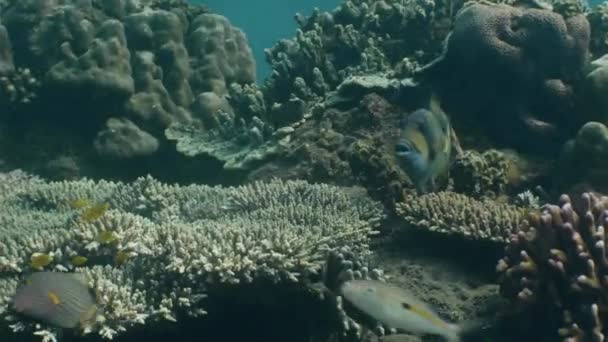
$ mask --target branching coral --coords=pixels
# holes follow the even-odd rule
[[[131,184],[103,182],[22,183],[15,192],[0,198],[4,210],[12,219],[0,220],[0,281],[1,315],[14,322],[13,328],[30,330],[35,327],[28,322],[14,317],[5,300],[10,298],[19,275],[32,269],[71,270],[84,273],[95,292],[103,310],[90,331],[109,339],[137,324],[142,324],[154,319],[179,320],[183,315],[196,316],[205,313],[205,297],[213,295],[213,290],[225,286],[263,281],[279,284],[305,283],[311,277],[319,277],[327,252],[343,247],[358,255],[367,256],[369,237],[382,215],[381,205],[369,200],[361,189],[343,189],[326,185],[312,185],[303,181],[259,183],[233,188],[212,187],[195,185],[185,187],[163,184],[151,178],[142,178]]]
[[[505,243],[516,229],[524,217],[526,209],[521,208],[487,199],[483,200],[477,200],[461,194],[446,192],[441,192],[417,196],[413,194],[405,194],[403,201],[396,205],[396,212],[407,223],[408,227],[413,227],[443,234],[460,236],[467,239]]]
[[[298,14],[297,19],[300,27],[295,38],[281,41],[272,48],[267,50],[267,59],[273,68],[273,72],[265,84],[266,92],[269,102],[284,102],[294,96],[307,99],[325,95],[329,91],[335,89],[346,77],[355,74],[382,72],[390,71],[391,67],[408,56],[414,58],[417,50],[430,46],[441,41],[443,37],[433,37],[433,25],[437,19],[433,12],[435,5],[434,1],[403,1],[399,0],[367,1],[347,1],[331,12],[315,11],[308,19]]]
[[[605,228],[608,224],[608,197],[602,197],[589,193],[584,193],[579,203],[574,203],[567,195],[562,195],[557,205],[546,205],[538,212],[533,212],[512,236],[505,251],[505,257],[499,262],[497,269],[500,275],[501,293],[523,311],[538,313],[535,327],[544,327],[541,333],[566,341],[603,341],[607,331],[605,327],[608,289],[607,276],[608,269]]]
[[[482,153],[478,153],[474,151],[465,151],[462,155],[457,157],[454,163],[450,169],[450,175],[454,180],[454,191],[475,197],[484,197],[482,196],[494,197],[505,193],[508,184],[509,162],[508,158],[502,153],[496,150],[489,150]]]

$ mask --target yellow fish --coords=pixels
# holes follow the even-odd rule
[[[80,217],[82,221],[88,222],[92,222],[95,221],[104,215],[105,213],[109,208],[109,204],[107,203],[101,203],[94,205],[86,209],[82,212]]]
[[[41,269],[48,265],[53,261],[53,257],[51,255],[44,253],[35,253],[31,255],[30,260],[30,264],[33,268],[37,269]]]
[[[440,177],[447,177],[452,151],[451,126],[447,116],[440,107],[438,99],[434,94],[431,99],[430,109],[418,109],[403,119],[400,125],[401,132],[395,148],[395,152],[399,163],[413,183],[419,193],[425,193],[436,190],[436,180]]]
[[[55,292],[49,291],[47,294],[48,297],[53,305],[58,305],[62,302],[61,301],[59,297]]]
[[[79,198],[69,201],[69,204],[71,208],[76,209],[81,209],[86,207],[89,206],[90,202],[86,199],[82,198]]]
[[[117,238],[113,231],[105,230],[99,233],[96,237],[96,241],[103,244],[109,244],[114,242]]]
[[[86,264],[88,260],[89,259],[83,256],[73,256],[70,261],[75,266],[82,266]]]

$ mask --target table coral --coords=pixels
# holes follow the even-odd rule
[[[37,327],[30,322],[14,316],[7,301],[14,292],[19,276],[32,270],[31,255],[46,255],[44,269],[59,271],[75,270],[84,274],[96,293],[103,311],[90,331],[110,339],[138,324],[144,324],[156,319],[179,320],[184,317],[205,314],[205,301],[223,288],[266,281],[274,287],[289,284],[306,287],[307,281],[318,278],[328,252],[346,247],[356,255],[366,256],[369,252],[369,238],[383,216],[382,206],[368,198],[362,188],[341,188],[320,184],[314,185],[301,181],[257,183],[234,188],[228,188],[193,185],[183,187],[161,183],[149,177],[128,184],[102,181],[46,182],[23,181],[10,193],[0,198],[5,214],[0,222],[0,316],[10,321],[13,329],[30,331],[37,329],[41,335],[54,332],[48,327]],[[107,208],[97,220],[84,215],[81,203],[102,204]]]
[[[566,341],[604,341],[606,330],[604,323],[606,319],[607,268],[606,239],[605,228],[608,223],[608,198],[590,193],[584,193],[579,202],[574,202],[566,195],[562,195],[557,205],[546,205],[538,212],[532,212],[511,237],[505,251],[505,256],[498,264],[497,269],[500,276],[501,293],[525,313],[536,312],[536,318],[534,325],[543,335]]]
[[[396,204],[396,212],[407,224],[403,229],[412,227],[442,234],[459,236],[465,239],[503,243],[507,242],[510,236],[518,227],[527,209],[487,199],[479,200],[460,194],[449,192],[439,192],[418,196],[411,194],[405,194],[403,200]]]

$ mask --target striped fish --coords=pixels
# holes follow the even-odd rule
[[[386,326],[417,335],[435,335],[444,337],[448,342],[457,342],[461,341],[460,333],[461,329],[457,326],[444,321],[426,305],[419,301],[402,289],[379,281],[367,280],[351,280],[343,283],[340,288],[341,295],[357,309]]]
[[[17,290],[13,299],[13,307],[15,311],[23,315],[60,328],[74,328],[79,327],[84,328],[91,324],[96,318],[97,306],[94,297],[89,288],[79,275],[72,273],[50,272],[37,272],[26,277],[25,281]]]
[[[398,142],[395,146],[395,154],[400,165],[414,184],[419,193],[426,193],[436,190],[436,179],[442,177],[446,178],[450,164],[452,151],[451,127],[448,117],[442,110],[437,96],[432,95],[429,109],[419,109],[410,114],[401,121],[400,126],[401,131]]]

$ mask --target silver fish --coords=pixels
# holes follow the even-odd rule
[[[23,283],[17,290],[13,299],[13,308],[19,313],[60,328],[74,328],[79,326],[83,328],[89,325],[96,318],[97,306],[94,297],[89,288],[79,276],[73,273],[49,272],[37,272],[28,276]]]
[[[341,295],[352,305],[372,318],[392,328],[419,335],[434,335],[443,336],[447,341],[454,342],[461,341],[460,333],[461,329],[456,325],[444,321],[426,305],[415,298],[404,290],[379,281],[369,280],[350,280],[343,283],[340,288]]]
[[[437,96],[432,96],[430,109],[418,109],[403,119],[400,126],[401,131],[398,142],[395,146],[395,153],[400,165],[414,184],[419,193],[425,193],[436,190],[436,178],[447,176],[452,152],[451,127],[447,115],[441,110]]]

